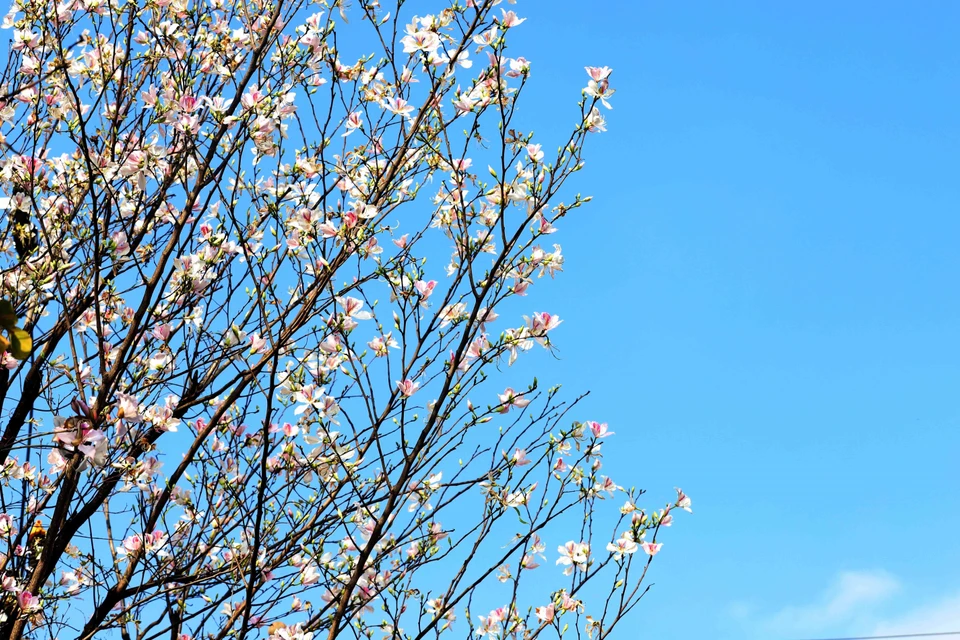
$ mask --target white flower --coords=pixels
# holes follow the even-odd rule
[[[607,544],[606,549],[614,554],[615,558],[619,560],[626,554],[628,555],[637,552],[638,546],[629,532],[625,532],[618,540]]]
[[[564,575],[570,575],[575,567],[585,571],[590,550],[588,544],[582,542],[578,543],[570,541],[564,545],[557,548],[560,555],[555,564],[565,566]]]

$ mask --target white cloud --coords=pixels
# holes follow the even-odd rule
[[[841,572],[829,588],[814,602],[806,605],[785,607],[767,618],[764,625],[780,633],[803,633],[844,626],[856,622],[864,622],[871,618],[878,606],[886,601],[900,590],[901,585],[895,577],[884,571]]]
[[[855,571],[839,573],[827,589],[806,604],[786,606],[772,613],[765,613],[752,604],[743,602],[733,603],[729,609],[730,616],[757,633],[757,637],[771,638],[827,637],[955,632],[960,631],[960,592],[952,593],[930,602],[918,602],[907,593],[900,580],[888,572],[878,571]]]
[[[918,606],[898,616],[882,620],[875,625],[872,635],[891,635],[915,633],[938,633],[960,631],[960,592],[930,604]]]

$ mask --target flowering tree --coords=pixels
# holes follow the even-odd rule
[[[4,191],[1,321],[10,332],[0,364],[0,577],[0,635],[4,638],[235,638],[438,637],[448,631],[498,638],[570,633],[606,636],[644,594],[643,579],[674,508],[690,508],[682,491],[658,511],[644,512],[634,502],[643,492],[624,489],[602,474],[601,442],[612,434],[604,423],[575,421],[557,388],[503,388],[504,367],[538,345],[550,349],[559,317],[529,309],[523,297],[538,277],[562,270],[560,245],[543,246],[565,217],[590,199],[559,200],[591,134],[604,131],[610,69],[591,67],[569,135],[554,153],[516,125],[517,102],[530,76],[530,62],[507,54],[507,37],[525,21],[493,0],[456,0],[429,16],[361,0],[352,7],[335,0],[17,0],[3,22],[13,38],[0,88],[0,182]],[[620,495],[607,517],[599,503]]]

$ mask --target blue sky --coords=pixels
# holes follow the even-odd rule
[[[527,2],[511,7],[530,20],[516,30],[512,53],[532,59],[534,75],[524,117],[551,144],[572,124],[571,101],[585,81],[583,65],[610,65],[616,92],[606,134],[594,138],[579,188],[596,196],[557,236],[567,258],[565,275],[534,293],[538,303],[566,320],[557,337],[561,359],[550,367],[551,381],[594,392],[586,404],[592,417],[611,423],[619,438],[607,461],[619,480],[646,487],[654,504],[680,485],[694,498],[694,517],[678,518],[654,567],[654,589],[632,620],[654,638],[810,638],[892,632],[960,631],[960,464],[960,294],[960,75],[960,4],[946,2],[744,3]],[[634,630],[622,628],[617,637],[635,638]]]

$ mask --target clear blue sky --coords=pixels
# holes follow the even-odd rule
[[[620,438],[608,466],[648,490],[655,504],[680,485],[694,498],[694,517],[678,518],[654,567],[654,589],[632,620],[646,632],[623,628],[617,638],[809,638],[884,632],[960,630],[960,111],[960,4],[948,2],[745,3],[527,2],[511,7],[530,20],[516,30],[513,54],[531,58],[534,72],[525,118],[553,145],[573,120],[568,101],[585,81],[584,64],[612,66],[615,95],[607,133],[594,139],[579,187],[596,199],[555,237],[564,247],[567,271],[555,284],[532,291],[539,306],[566,320],[556,337],[561,353],[548,381],[593,391],[587,414],[610,423]]]

